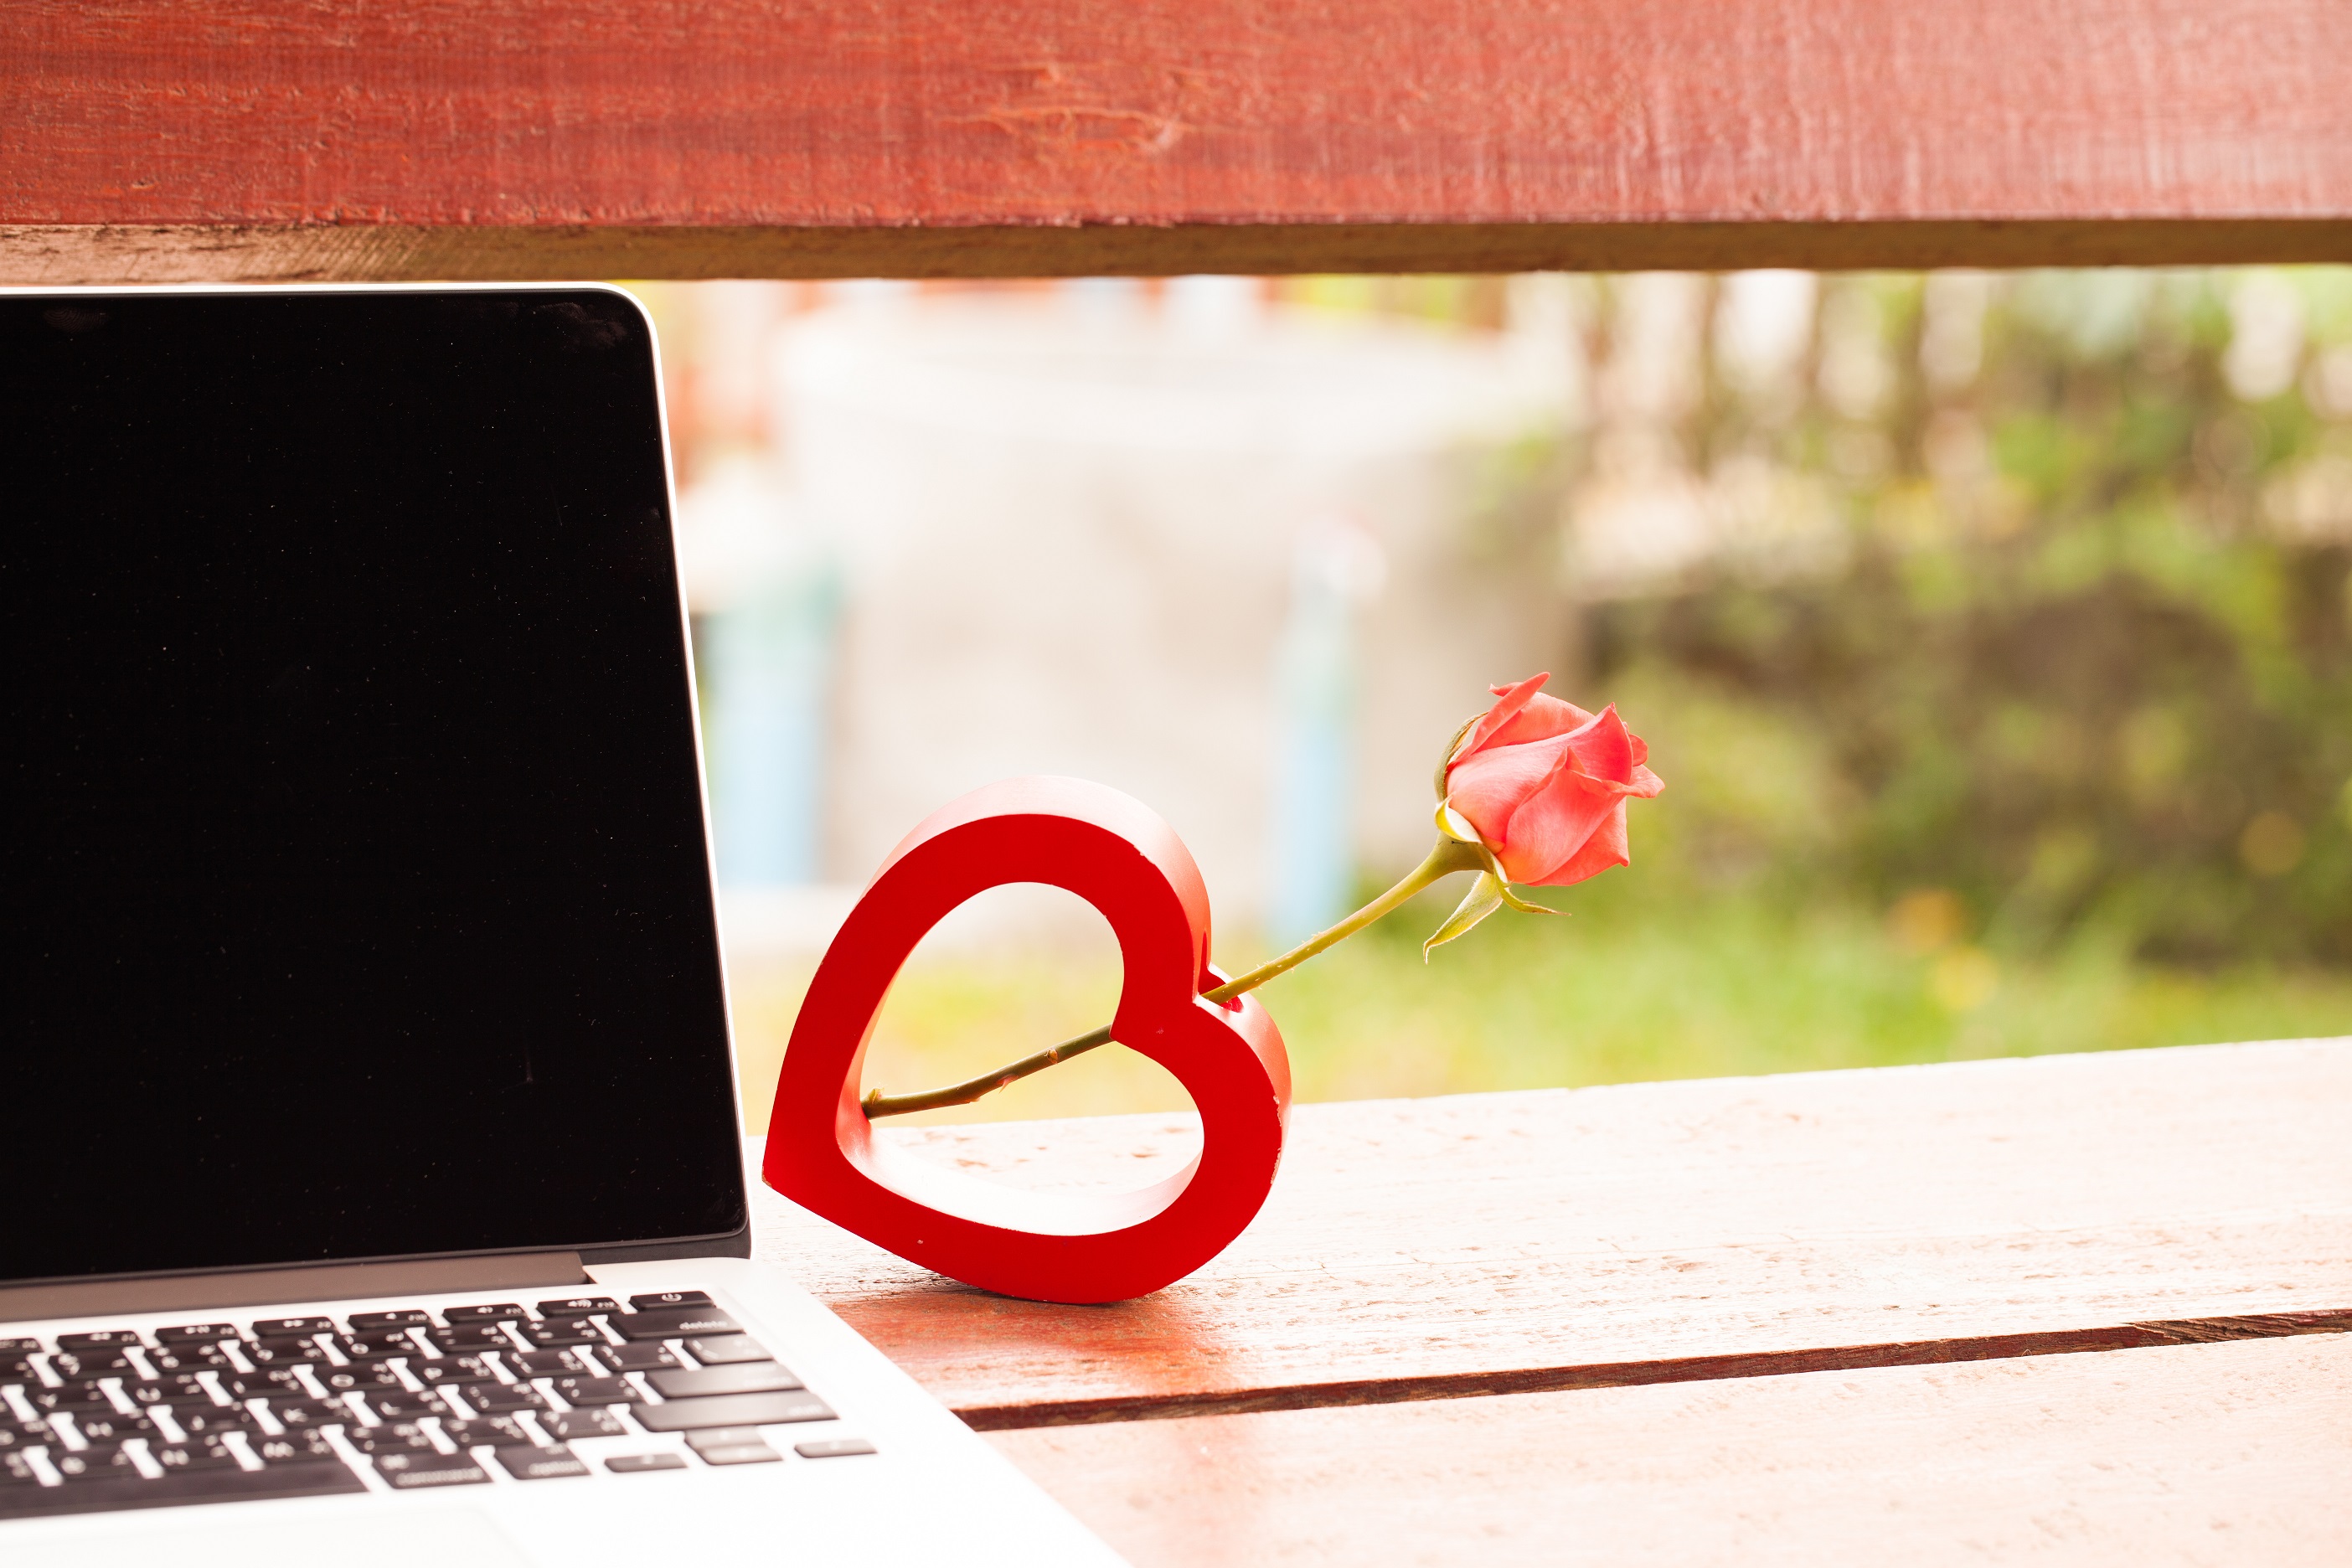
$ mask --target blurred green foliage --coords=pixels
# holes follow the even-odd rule
[[[1752,452],[1829,481],[1838,548],[1794,573],[1727,552],[1651,593],[1591,606],[1588,684],[1620,701],[1660,748],[1681,873],[1718,887],[1739,883],[1788,907],[1873,901],[1921,949],[1964,942],[2021,957],[2082,944],[2170,964],[2352,961],[2352,271],[2315,268],[2252,273],[2053,272],[1983,280],[1975,302],[1979,363],[1972,374],[1937,377],[1928,280],[1916,276],[1830,280],[1822,319],[1865,321],[1883,368],[1879,394],[1861,411],[1814,393],[1796,407],[1759,408],[1710,366],[1705,401],[1682,435],[1696,469]],[[1644,689],[1676,717],[1635,706]],[[2258,329],[2273,363],[2252,363]]]

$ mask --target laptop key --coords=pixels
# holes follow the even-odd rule
[[[406,1334],[394,1331],[336,1336],[331,1342],[348,1361],[362,1362],[417,1355],[417,1346]]]
[[[626,1436],[627,1430],[610,1408],[600,1406],[593,1406],[570,1412],[541,1415],[538,1419],[540,1427],[560,1443],[589,1438]]]
[[[116,1444],[104,1444],[76,1451],[53,1449],[48,1457],[52,1468],[68,1486],[111,1480],[142,1480],[145,1479],[125,1450]]]
[[[313,1429],[298,1429],[273,1436],[248,1435],[247,1447],[266,1465],[299,1464],[325,1462],[341,1465],[341,1458],[322,1432]]]
[[[251,1431],[258,1426],[258,1418],[242,1405],[215,1406],[207,1405],[199,1406],[175,1405],[172,1407],[173,1417],[183,1432],[190,1438],[215,1436],[235,1430]]]
[[[846,1437],[798,1443],[794,1445],[794,1452],[804,1458],[816,1459],[876,1454],[877,1450],[873,1443],[861,1438]]]
[[[20,1395],[36,1412],[44,1415],[81,1411],[112,1412],[117,1407],[103,1385],[95,1382],[75,1382],[53,1388],[27,1384],[23,1387]]]
[[[764,1348],[748,1335],[736,1334],[704,1338],[688,1338],[684,1342],[685,1348],[697,1363],[706,1365],[767,1361],[772,1359]]]
[[[143,1346],[143,1338],[137,1331],[126,1329],[112,1329],[64,1333],[57,1337],[58,1349],[64,1352],[85,1352],[102,1349],[120,1349]]]
[[[194,1373],[182,1373],[151,1380],[123,1379],[118,1385],[123,1395],[137,1407],[181,1404],[210,1405],[213,1401],[209,1392]]]
[[[714,1304],[709,1293],[696,1290],[633,1295],[628,1300],[635,1310],[645,1311],[686,1307],[709,1307]]]
[[[575,1406],[620,1405],[632,1402],[641,1397],[638,1391],[622,1377],[561,1377],[553,1381],[553,1390],[565,1403]]]
[[[404,1390],[397,1392],[373,1391],[363,1394],[363,1404],[382,1420],[388,1422],[411,1421],[428,1415],[440,1416],[448,1415],[447,1405],[431,1392],[413,1393]]]
[[[185,1373],[230,1368],[233,1364],[227,1356],[216,1344],[205,1343],[181,1345],[148,1351],[146,1357],[149,1366],[159,1373]]]
[[[507,1359],[523,1373],[533,1376],[583,1375],[590,1370],[567,1350],[547,1350],[508,1353]]]
[[[214,1343],[240,1337],[234,1323],[215,1322],[168,1326],[155,1330],[154,1338],[162,1345],[182,1345],[200,1343]]]
[[[325,1353],[313,1340],[296,1337],[280,1337],[270,1340],[250,1342],[240,1346],[239,1352],[248,1363],[257,1368],[285,1367],[326,1360]]]
[[[239,1460],[226,1445],[215,1439],[176,1444],[150,1445],[149,1455],[166,1475],[211,1468],[239,1468]]]
[[[441,1314],[445,1324],[454,1327],[462,1324],[484,1323],[527,1319],[529,1315],[520,1304],[510,1302],[444,1308]]]
[[[566,1447],[541,1447],[524,1445],[498,1447],[492,1451],[501,1467],[518,1480],[530,1480],[586,1476],[590,1471]]]
[[[657,1342],[599,1346],[593,1352],[595,1357],[615,1372],[622,1373],[675,1367],[680,1364],[668,1350]]]
[[[547,1300],[538,1303],[538,1310],[542,1318],[581,1318],[620,1311],[619,1304],[611,1298],[597,1297]]]
[[[271,1367],[250,1373],[225,1374],[219,1381],[235,1398],[277,1397],[310,1398],[309,1390],[291,1371],[282,1367]]]
[[[646,1453],[612,1456],[604,1460],[606,1469],[615,1474],[630,1474],[686,1469],[688,1466],[683,1458],[672,1453]]]
[[[425,1334],[430,1342],[445,1354],[457,1354],[486,1349],[505,1349],[513,1343],[494,1321],[431,1329]]]
[[[744,1394],[682,1399],[657,1404],[633,1405],[632,1415],[646,1431],[659,1433],[683,1432],[732,1426],[758,1426],[834,1419],[836,1414],[821,1399],[804,1391]]]
[[[111,1412],[84,1412],[71,1417],[76,1429],[86,1442],[93,1446],[116,1444],[131,1437],[148,1437],[155,1435],[157,1428],[154,1422],[145,1415],[126,1415]]]
[[[268,1413],[289,1432],[305,1432],[329,1426],[352,1424],[352,1413],[339,1402],[323,1402],[295,1398],[279,1398],[268,1401]]]
[[[489,1383],[462,1384],[456,1392],[476,1413],[493,1414],[545,1408],[545,1400],[536,1390],[527,1385]]]
[[[518,1422],[509,1415],[494,1415],[464,1420],[444,1420],[442,1430],[457,1447],[468,1449],[482,1446],[528,1444],[530,1440]]]
[[[61,1352],[51,1354],[50,1366],[60,1378],[69,1381],[91,1380],[134,1371],[128,1358],[121,1350],[100,1349],[85,1352]]]
[[[379,1334],[386,1331],[429,1326],[430,1315],[423,1309],[397,1309],[350,1314],[348,1321],[353,1334]]]
[[[474,1355],[453,1355],[441,1358],[410,1360],[407,1369],[412,1376],[429,1386],[484,1381],[489,1378],[488,1369],[484,1361]]]
[[[310,1335],[331,1331],[334,1326],[331,1319],[323,1317],[296,1317],[257,1321],[251,1326],[251,1334],[257,1339],[266,1339]]]
[[[379,1474],[395,1489],[420,1489],[471,1484],[488,1484],[491,1478],[467,1454],[449,1455],[403,1452],[382,1455],[373,1460]]]
[[[356,1427],[346,1430],[346,1439],[361,1452],[374,1457],[401,1452],[439,1452],[422,1426],[413,1422],[384,1423],[370,1427]]]
[[[753,1463],[781,1462],[782,1456],[764,1441],[756,1430],[747,1427],[732,1427],[688,1433],[687,1443],[705,1463],[717,1466]]]
[[[314,1339],[299,1336],[278,1336],[257,1340],[239,1348],[248,1362],[257,1366],[289,1365],[326,1360],[325,1352]]]
[[[710,1307],[686,1307],[652,1311],[633,1312],[611,1317],[607,1321],[625,1340],[639,1341],[714,1336],[740,1332],[740,1326],[723,1312]]]
[[[709,1395],[799,1389],[805,1385],[787,1369],[772,1361],[654,1372],[646,1375],[648,1385],[666,1400]]]
[[[608,1342],[591,1320],[583,1316],[520,1325],[525,1339],[536,1347],[553,1348],[603,1344]]]
[[[312,1367],[312,1373],[317,1382],[331,1394],[373,1388],[402,1388],[405,1386],[394,1370],[380,1363],[359,1363],[341,1366],[332,1366],[322,1363]]]

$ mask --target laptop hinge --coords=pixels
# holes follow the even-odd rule
[[[241,1272],[47,1284],[0,1289],[0,1321],[27,1321],[110,1312],[130,1313],[361,1299],[425,1293],[546,1286],[575,1286],[588,1281],[579,1253],[567,1251],[471,1256],[443,1259],[316,1266]]]

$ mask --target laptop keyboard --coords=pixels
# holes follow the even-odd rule
[[[616,1300],[603,1297],[375,1310],[347,1315],[181,1322],[152,1331],[102,1328],[41,1338],[0,1336],[0,1519],[163,1505],[618,1477],[783,1461],[782,1442],[804,1460],[873,1454],[872,1444],[831,1433],[788,1444],[792,1428],[836,1419],[834,1411],[703,1292],[684,1290]]]

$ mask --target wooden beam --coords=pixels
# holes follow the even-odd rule
[[[2159,1349],[1946,1368],[1907,1368],[1633,1389],[1035,1430],[996,1435],[991,1441],[1138,1568],[1213,1568],[1245,1561],[1294,1566],[1475,1562],[1482,1568],[1705,1568],[1715,1565],[2171,1564],[2339,1563],[2352,1560],[2352,1512],[2341,1502],[2352,1458],[2352,1342],[2336,1339]]]
[[[2333,0],[874,0],[856,5],[737,0],[180,0],[173,5],[24,0],[0,19],[0,279],[34,282],[192,279],[1076,273],[2170,262],[2352,258],[2352,96],[2340,89],[2352,9]]]
[[[2352,1331],[2352,1040],[2137,1051],[1870,1070],[1297,1107],[1282,1173],[1265,1212],[1225,1253],[1183,1282],[1120,1306],[1073,1308],[1011,1300],[944,1281],[758,1189],[757,1256],[781,1264],[974,1426],[994,1429],[1747,1377]],[[1024,1184],[1149,1182],[1179,1168],[1197,1143],[1197,1122],[1166,1115],[887,1130],[922,1155]]]

